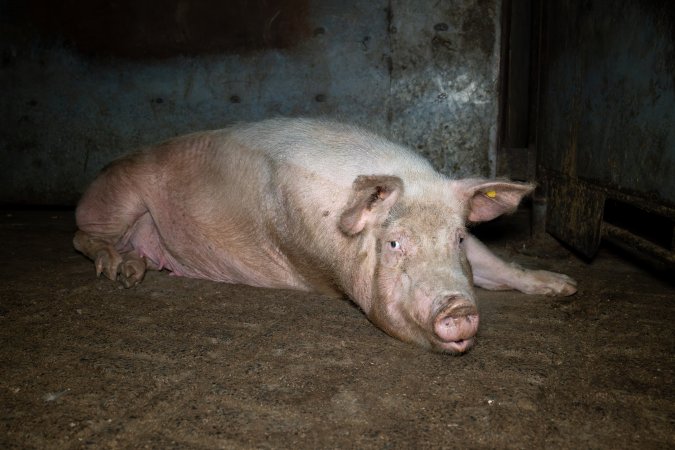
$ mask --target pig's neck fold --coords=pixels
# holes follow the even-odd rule
[[[374,293],[373,290],[377,261],[377,257],[375,247],[375,238],[371,235],[364,235],[360,240],[358,245],[348,247],[341,257],[343,269],[347,272],[343,279],[347,281],[343,286],[343,289],[352,300],[361,307],[366,314],[371,311]]]

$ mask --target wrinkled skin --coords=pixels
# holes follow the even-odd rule
[[[377,302],[371,313],[371,319],[390,334],[431,348],[453,352],[463,352],[471,346],[478,327],[479,318],[474,299],[471,267],[468,261],[464,243],[468,235],[461,221],[451,222],[446,217],[452,217],[450,210],[441,215],[437,209],[417,206],[408,208],[380,230],[380,261],[377,288],[377,296],[388,301]]]
[[[428,162],[409,150],[360,129],[336,123],[302,119],[277,119],[180,137],[118,160],[103,170],[84,195],[76,211],[78,230],[73,241],[76,248],[94,261],[97,275],[103,274],[129,288],[141,282],[147,270],[167,270],[177,275],[274,288],[289,288],[348,296],[358,304],[373,323],[396,338],[438,351],[461,354],[473,346],[479,320],[473,284],[489,289],[516,289],[531,294],[570,295],[576,291],[576,283],[566,275],[524,269],[502,261],[466,231],[466,223],[484,221],[515,210],[521,198],[533,189],[529,184],[479,179],[450,180],[434,171]]]

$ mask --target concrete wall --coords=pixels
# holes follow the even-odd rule
[[[33,0],[22,2],[0,0],[0,81],[3,91],[0,101],[0,203],[49,204],[72,204],[104,164],[129,150],[186,132],[221,127],[233,121],[260,119],[276,115],[332,116],[367,126],[408,144],[428,156],[441,171],[457,175],[490,175],[494,170],[501,0],[406,1],[335,0],[231,1],[206,0],[199,2],[176,0],[141,2],[92,0],[88,2]]]

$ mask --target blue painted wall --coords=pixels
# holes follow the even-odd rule
[[[313,0],[205,2],[180,1],[146,2],[92,0],[88,2],[29,0],[25,2],[0,1],[0,83],[4,92],[0,99],[0,203],[47,204],[74,204],[83,190],[105,164],[132,149],[184,133],[223,126],[233,121],[255,120],[278,115],[331,116],[361,124],[389,135],[427,155],[440,170],[454,175],[489,175],[494,173],[501,0],[405,1],[327,1]],[[235,8],[222,10],[222,3]]]

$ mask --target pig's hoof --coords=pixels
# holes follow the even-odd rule
[[[96,273],[98,277],[103,273],[109,280],[116,280],[119,266],[122,262],[122,258],[117,251],[109,247],[100,250],[96,253],[95,262]]]
[[[540,270],[528,272],[532,279],[532,283],[528,283],[527,289],[523,291],[530,294],[548,295],[551,296],[568,296],[577,292],[577,282],[569,276],[563,274]]]
[[[144,260],[140,258],[133,257],[131,258],[125,258],[120,267],[119,279],[125,288],[130,288],[138,284],[143,280],[146,270],[146,264]]]

